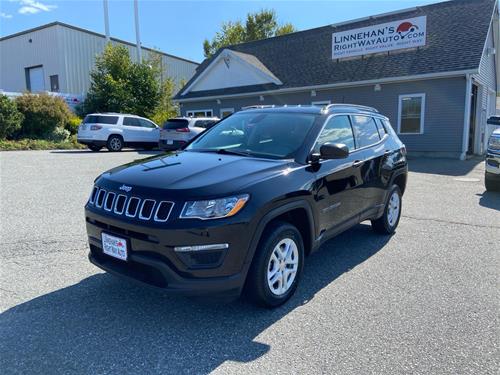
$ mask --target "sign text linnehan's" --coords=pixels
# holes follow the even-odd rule
[[[422,16],[372,26],[334,33],[332,35],[332,58],[334,59],[358,56],[400,49],[410,48],[422,46],[426,45],[426,16]]]

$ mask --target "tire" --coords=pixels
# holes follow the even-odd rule
[[[302,238],[300,233],[295,226],[284,222],[273,222],[264,232],[259,242],[249,273],[246,285],[246,289],[250,298],[259,305],[266,307],[273,308],[282,305],[294,294],[301,276],[304,262],[304,247]],[[283,287],[283,275],[287,279],[287,284]],[[277,253],[283,255],[278,259]],[[271,281],[275,278],[274,285]],[[284,253],[288,248],[288,254]],[[290,272],[293,268],[294,272]]]
[[[124,143],[122,137],[118,135],[112,135],[108,138],[107,145],[107,149],[112,152],[116,152],[121,151],[124,145]]]
[[[91,151],[96,152],[100,151],[102,148],[102,146],[93,145],[89,145],[87,146]]]
[[[500,191],[500,183],[494,181],[486,176],[484,181],[486,190],[489,191]]]
[[[377,232],[383,234],[393,234],[398,226],[401,215],[402,207],[402,196],[400,188],[396,185],[393,185],[390,190],[388,195],[388,199],[385,206],[383,214],[380,218],[371,221],[372,228]],[[398,216],[393,216],[396,214]]]

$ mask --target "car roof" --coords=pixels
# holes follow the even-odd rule
[[[126,116],[130,117],[145,118],[134,114],[120,113],[107,112],[105,113],[90,113],[86,115],[89,116]]]
[[[316,114],[320,115],[322,114],[345,113],[354,113],[376,115],[383,117],[375,108],[366,106],[352,104],[338,103],[323,106],[311,105],[285,105],[281,106],[269,105],[260,105],[245,107],[241,111],[278,112],[279,113],[299,113]]]

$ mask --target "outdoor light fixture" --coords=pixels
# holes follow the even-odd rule
[[[261,95],[259,98],[259,99],[261,102],[264,101],[264,96]]]
[[[374,87],[374,91],[381,91],[381,89],[382,89],[380,84],[376,84]]]
[[[316,97],[316,91],[315,90],[311,90],[311,97]]]
[[[217,99],[216,102],[219,106],[221,104],[221,100],[219,99]]]

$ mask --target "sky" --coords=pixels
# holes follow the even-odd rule
[[[248,12],[254,12],[264,9],[275,9],[280,23],[290,22],[299,30],[303,30],[381,13],[438,2],[440,0],[369,0],[289,1],[255,1],[251,0],[201,1],[139,0],[139,17],[141,41],[142,45],[198,62],[204,60],[202,44],[205,39],[211,39],[225,21],[243,20]],[[55,21],[59,21],[104,34],[103,0],[0,0],[0,37]],[[114,37],[135,43],[133,0],[109,0],[110,35]]]

